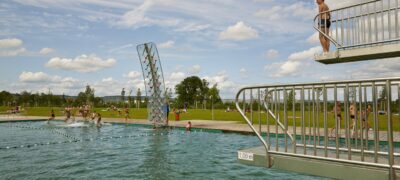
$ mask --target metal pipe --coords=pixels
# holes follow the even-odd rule
[[[386,87],[387,99],[387,116],[388,120],[387,129],[388,143],[389,147],[388,152],[389,156],[388,159],[388,163],[390,167],[389,169],[389,173],[390,179],[395,179],[396,175],[393,168],[394,162],[394,154],[393,135],[393,130],[392,125],[393,127],[392,111],[391,107],[392,93],[391,95],[392,91],[391,83],[388,79]]]
[[[336,148],[335,146],[336,150],[336,158],[338,159],[340,158],[339,145],[339,139],[338,134],[339,134],[338,132],[341,127],[340,128],[340,123],[341,119],[337,119],[339,118],[338,116],[338,112],[337,95],[337,88],[335,84],[334,91],[334,106],[335,104],[334,111],[335,109],[334,113],[335,129],[335,142]]]
[[[261,121],[261,97],[260,88],[257,88],[258,94],[258,114],[259,130],[260,134],[262,134],[262,130],[261,125],[262,124]]]
[[[312,109],[313,113],[312,111],[313,117],[312,116],[313,122],[313,138],[314,152],[314,156],[318,155],[317,154],[316,143],[316,121],[315,108],[316,110],[315,101],[315,90],[313,85],[312,90],[312,103],[313,101],[312,106],[313,106]]]
[[[360,139],[361,145],[360,143],[361,153],[361,161],[364,161],[364,140],[363,133],[364,128],[366,125],[368,121],[366,118],[367,111],[368,110],[364,109],[364,114],[362,113],[363,111],[362,105],[363,105],[362,95],[362,91],[361,82],[359,85],[359,110],[360,114],[359,119],[360,119],[360,123],[361,129],[360,127],[361,132]],[[362,120],[364,118],[364,122],[363,124]],[[361,116],[365,116],[363,117]]]
[[[268,112],[269,112],[269,106],[270,100],[268,88],[266,88],[266,97],[268,98],[266,102],[267,109],[266,107],[267,112],[266,114],[267,118],[266,116],[267,129],[268,149],[270,149],[271,140],[270,135],[270,127],[269,116],[270,116]]]
[[[346,141],[346,145],[348,149],[351,149],[350,136],[350,131],[349,114],[349,89],[348,84],[346,84],[345,93],[344,91],[345,101],[345,131]],[[351,151],[349,151],[348,156],[348,160],[351,160]]]
[[[250,89],[250,115],[251,123],[254,124],[253,117],[253,89]]]
[[[378,139],[379,137],[377,135],[377,124],[378,119],[377,106],[377,101],[376,88],[374,82],[373,81],[372,90],[373,97],[372,95],[373,102],[374,122],[374,147],[375,145],[374,151],[375,153],[374,158],[374,162],[377,163],[378,163],[378,158],[377,154],[378,150]]]
[[[284,91],[284,122],[285,130],[287,129],[288,124],[287,123],[288,119],[287,112],[287,92],[285,87],[283,93]],[[285,140],[285,151],[286,153],[288,149],[287,144],[288,146],[287,131],[286,131],[285,131],[284,136]]]
[[[293,126],[293,136],[294,138],[292,142],[293,144],[293,153],[297,154],[297,149],[296,145],[297,143],[296,126],[296,117],[295,119],[296,113],[295,108],[296,100],[295,89],[293,86],[292,91],[293,95],[292,106],[292,110],[293,114],[292,112]]]
[[[324,119],[324,149],[325,147],[324,151],[325,157],[328,157],[328,153],[327,149],[329,141],[328,134],[328,130],[327,113],[327,90],[325,86],[323,86],[323,97]]]
[[[310,89],[308,89],[308,131],[309,129],[308,134],[308,144],[311,144],[311,101],[310,103],[311,99]]]
[[[304,86],[301,91],[301,126],[302,142],[304,146],[303,151],[304,154],[306,154],[306,147],[305,130],[305,115],[304,110],[305,112],[304,104],[305,106],[304,97]]]
[[[274,99],[275,107],[275,113],[277,118],[275,118],[275,135],[276,151],[280,150],[279,149],[279,145],[278,136],[279,135],[278,130],[278,124],[279,114],[276,113],[279,113],[277,102],[278,100],[277,101],[278,95],[277,97],[278,91],[277,93],[276,87],[274,91],[275,101]]]

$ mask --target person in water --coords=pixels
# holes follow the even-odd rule
[[[70,120],[71,116],[71,111],[70,107],[66,107],[68,108],[65,108],[65,112],[66,116],[65,122],[68,122]]]
[[[50,117],[47,122],[48,124],[50,120],[55,120],[55,113],[53,109],[52,109],[50,115]]]
[[[99,113],[97,113],[97,119],[96,123],[97,127],[101,127],[102,124],[101,119],[102,121],[101,114]]]
[[[318,25],[320,30],[319,37],[322,48],[324,53],[328,53],[330,48],[330,41],[327,36],[329,36],[329,29],[331,25],[330,17],[331,17],[329,10],[329,8],[325,2],[324,0],[316,0],[317,5],[318,3],[319,15],[319,20]]]
[[[190,121],[188,121],[188,123],[186,125],[186,131],[191,131],[192,125]]]
[[[91,116],[91,121],[93,121],[93,123],[96,117],[96,111],[94,111]]]

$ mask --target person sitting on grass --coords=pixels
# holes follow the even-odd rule
[[[50,120],[55,120],[55,114],[53,108],[51,111],[50,117],[47,122],[48,124]]]
[[[191,131],[192,125],[190,121],[188,121],[188,123],[186,125],[186,131]]]

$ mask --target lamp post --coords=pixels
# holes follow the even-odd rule
[[[212,116],[212,120],[214,120],[214,112],[213,103],[214,105],[213,101],[213,97],[211,94],[210,99],[211,97],[211,103],[212,107],[211,105]]]

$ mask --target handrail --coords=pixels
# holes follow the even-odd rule
[[[400,100],[400,76],[391,78],[382,78],[358,80],[350,80],[323,82],[267,85],[250,86],[241,88],[236,96],[236,107],[247,123],[265,147],[268,159],[272,155],[283,155],[345,163],[384,168],[388,168],[389,174],[393,177],[395,169],[399,169],[400,165],[393,159],[400,157],[400,153],[394,152],[393,125],[393,116],[392,116],[394,97]],[[246,115],[240,104],[244,102],[243,106],[253,107],[252,94],[248,102],[245,94],[253,91],[264,92],[262,101],[259,92],[258,103],[262,104],[267,116],[266,126],[267,130],[266,137],[262,137],[261,124],[259,132],[253,125],[251,120]],[[383,102],[387,110],[387,122],[383,124],[382,116],[378,116],[379,107]],[[285,144],[279,140],[278,134],[285,135]],[[328,106],[336,108],[332,114],[328,114]],[[270,134],[275,134],[275,142],[272,143]],[[387,139],[382,139],[381,133],[387,133]],[[268,121],[269,116],[275,119],[274,123]],[[288,91],[292,91],[291,99],[288,99]],[[283,111],[285,115],[281,118],[278,114]],[[275,127],[274,132],[270,132],[270,126]],[[291,143],[287,143],[287,137],[291,138]],[[292,119],[287,115],[292,111]],[[339,104],[345,104],[338,109]],[[292,124],[288,127],[289,119]],[[334,121],[333,127],[329,122]],[[258,122],[265,122],[260,118]],[[249,112],[253,114],[252,107]],[[336,120],[340,115],[341,120]],[[380,143],[385,140],[385,145]],[[243,100],[239,99],[243,94]],[[288,130],[293,128],[292,133]],[[382,97],[378,93],[386,96]],[[291,102],[291,106],[286,105]],[[257,113],[261,113],[259,108]],[[301,139],[298,143],[296,139]],[[283,132],[277,129],[281,128]],[[383,125],[386,129],[382,129]],[[400,103],[398,109],[400,110]]]
[[[253,131],[256,135],[263,145],[266,151],[266,157],[268,158],[267,163],[268,161],[268,167],[271,167],[271,162],[269,152],[269,146],[267,142],[263,139],[261,135],[254,127],[251,122],[247,117],[245,114],[245,112],[243,112],[239,104],[239,96],[241,92],[242,91],[239,91],[236,96],[236,108],[242,116]]]

